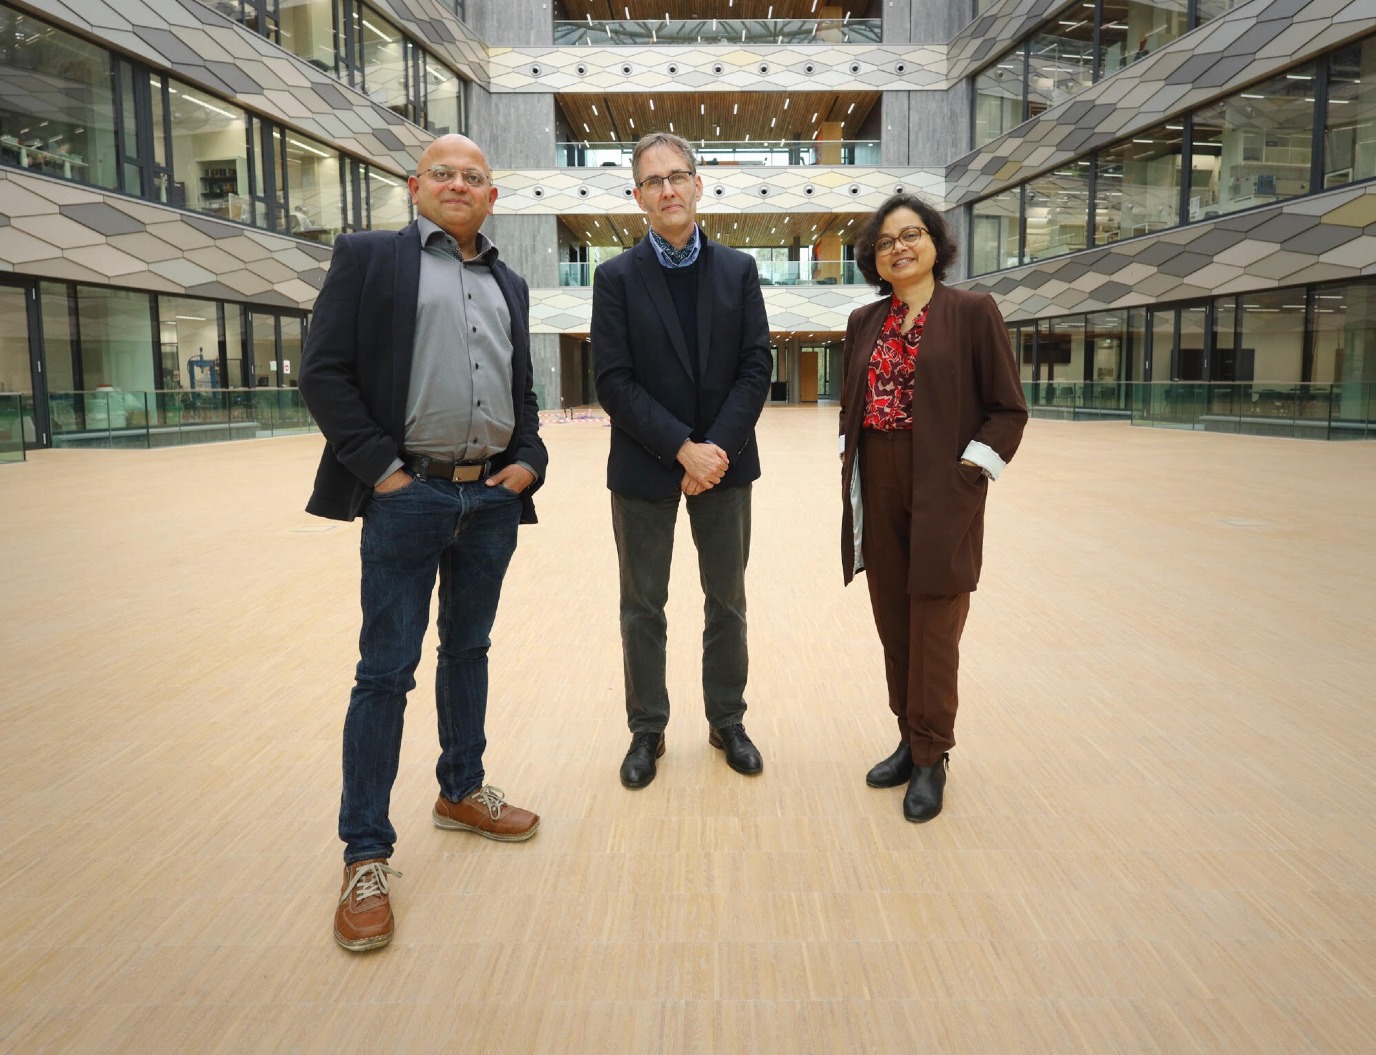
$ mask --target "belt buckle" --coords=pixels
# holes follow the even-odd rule
[[[488,463],[484,463],[464,465],[457,462],[453,468],[451,482],[457,483],[462,482],[475,482],[483,477]]]

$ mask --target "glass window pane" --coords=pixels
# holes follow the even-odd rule
[[[413,119],[408,91],[405,38],[396,27],[384,19],[374,9],[360,5],[353,14],[358,24],[362,51],[362,64],[366,94],[375,102],[408,119]]]
[[[32,392],[32,388],[27,311],[28,291],[22,286],[0,286],[0,393]]]
[[[80,347],[84,389],[89,391],[105,385],[127,392],[146,392],[154,389],[154,356],[149,294],[101,287],[78,286],[77,291],[78,315],[81,320]]]
[[[281,0],[281,43],[283,47],[333,76],[336,71],[333,19],[333,4],[319,0]]]
[[[250,320],[253,349],[253,362],[255,375],[254,388],[277,387],[281,375],[277,340],[276,315],[257,311],[250,311]]]
[[[1237,299],[1234,295],[1216,298],[1214,305],[1214,328],[1209,375],[1210,381],[1251,381],[1249,370],[1252,364],[1239,357],[1236,350],[1236,333]]]
[[[369,166],[365,166],[364,181],[369,207],[367,225],[369,229],[399,230],[411,221],[411,200],[406,180],[390,174],[384,174]]]
[[[1093,13],[1072,8],[1052,27],[1052,31],[1037,34],[1030,39],[1027,79],[1027,116],[1033,117],[1063,102],[1092,83],[1094,62],[1093,35]],[[1086,17],[1080,17],[1075,11],[1083,12]]]
[[[1041,260],[1086,248],[1089,190],[1088,161],[1081,163],[1073,163],[1027,183],[1024,207],[1026,219],[1026,256],[1029,261]]]
[[[1049,403],[1068,397],[1073,401],[1073,384],[1083,379],[1085,320],[1083,314],[1052,319],[1040,320],[1037,324],[1037,363],[1040,380],[1044,382],[1057,382],[1071,387],[1069,392],[1063,392],[1058,388],[1047,388],[1042,391],[1042,400]]]
[[[1219,17],[1231,10],[1246,0],[1197,0],[1197,15],[1196,24],[1200,25]]]
[[[1367,282],[1317,288],[1313,381],[1343,384],[1343,417],[1361,416],[1356,408],[1363,407],[1362,386],[1376,385],[1376,283]]]
[[[0,7],[0,163],[26,168],[49,175],[118,190],[119,155],[114,133],[114,101],[110,55],[103,49],[7,7]]]
[[[226,386],[233,388],[245,388],[252,387],[245,369],[244,358],[244,319],[245,309],[239,304],[224,304],[223,309],[225,324],[226,368]]]
[[[1183,34],[1187,28],[1188,0],[1154,0],[1148,3],[1141,0],[1103,0],[1101,37],[1102,59],[1101,76],[1106,76],[1154,52]]]
[[[163,368],[163,384],[166,389],[198,390],[225,387],[219,368],[219,337],[216,301],[162,295],[159,299],[160,346]]]
[[[432,133],[438,135],[463,131],[461,115],[462,81],[458,75],[443,65],[426,57],[425,62],[427,95],[426,102],[425,127]]]
[[[252,204],[249,195],[249,171],[246,144],[246,116],[243,110],[228,102],[174,80],[169,84],[174,192],[182,197],[187,207],[244,222],[252,222]]]
[[[976,203],[973,207],[971,234],[971,274],[977,275],[1018,266],[1020,262],[1019,231],[1020,189],[1013,188]]]
[[[1293,289],[1242,295],[1239,316],[1240,344],[1237,367],[1239,374],[1261,383],[1267,382],[1291,384],[1301,381],[1305,320],[1305,289],[1300,286]]]
[[[1091,358],[1090,380],[1097,382],[1114,382],[1128,379],[1129,364],[1127,359],[1130,342],[1127,326],[1127,311],[1094,313],[1088,316],[1086,334],[1087,351]]]
[[[992,66],[977,75],[975,79],[974,108],[974,147],[977,148],[999,137],[1023,121],[1023,51],[1020,49],[1005,56]]]
[[[294,132],[286,132],[285,139],[287,191],[286,196],[292,207],[288,219],[290,234],[326,244],[332,243],[343,222],[343,203],[341,189],[341,159],[339,153],[330,151]]]
[[[71,319],[68,296],[68,287],[64,284],[44,282],[40,284],[40,306],[44,343],[44,367],[50,392],[72,391],[75,387],[72,349]]]
[[[1181,124],[1159,126],[1137,134],[1132,140],[1105,148],[1097,156],[1095,244],[1104,244],[1177,225],[1183,132]]]
[[[1331,187],[1376,176],[1376,39],[1336,51],[1329,58],[1329,91],[1324,138],[1324,187]]]
[[[1307,193],[1309,189],[1314,113],[1314,65],[1307,64],[1197,111],[1193,123],[1193,157],[1189,195],[1189,220],[1197,220]]]

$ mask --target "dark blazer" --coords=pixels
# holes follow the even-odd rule
[[[689,350],[663,272],[648,236],[630,250],[600,265],[594,276],[591,336],[599,401],[611,418],[612,430],[607,477],[609,490],[628,497],[656,499],[678,496],[684,471],[675,458],[684,441],[695,433],[724,449],[731,463],[718,487],[740,486],[759,478],[760,466],[754,430],[768,393],[771,370],[769,328],[755,262],[748,254],[711,242],[700,230],[701,248],[698,260],[697,348]],[[698,383],[696,387],[690,354],[697,357]]]
[[[1017,451],[1028,415],[1017,364],[1012,353],[1005,324],[991,295],[952,289],[937,282],[929,307],[915,364],[912,418],[913,466],[909,590],[914,594],[948,596],[975,590],[982,565],[983,522],[988,483],[981,470],[962,465],[960,460],[970,440],[982,441],[1008,463]],[[888,296],[851,313],[843,346],[840,430],[844,440],[842,470],[843,511],[842,552],[844,582],[849,583],[855,573],[858,544],[854,530],[852,489],[865,411],[869,360],[891,304]]]
[[[315,305],[304,350],[298,386],[326,441],[307,511],[330,519],[351,520],[363,511],[375,484],[402,450],[406,401],[411,373],[421,254],[419,228],[414,222],[399,232],[373,231],[340,236],[335,243],[331,265]],[[532,495],[544,480],[548,457],[538,433],[538,403],[534,392],[529,337],[529,296],[526,282],[498,259],[491,269],[510,310],[513,346],[512,379],[515,426],[509,447],[493,459],[496,469],[519,460],[535,470],[538,480],[522,494],[522,523],[536,522]]]

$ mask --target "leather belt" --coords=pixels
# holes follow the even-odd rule
[[[484,479],[493,471],[490,460],[474,462],[452,462],[426,456],[403,453],[401,457],[405,468],[423,479],[429,477],[447,480],[451,482],[476,482]]]

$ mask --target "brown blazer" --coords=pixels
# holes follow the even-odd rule
[[[913,481],[909,589],[914,594],[947,596],[975,590],[982,565],[983,522],[988,483],[981,470],[960,464],[960,459],[971,439],[986,444],[1006,463],[1017,450],[1029,414],[1004,322],[991,295],[955,289],[936,283],[915,364],[913,408]],[[869,360],[891,303],[889,297],[855,310],[849,317],[842,358],[840,433],[842,438],[842,556],[844,581],[848,584],[863,567],[860,551],[863,498],[860,494],[858,454],[864,420]]]

